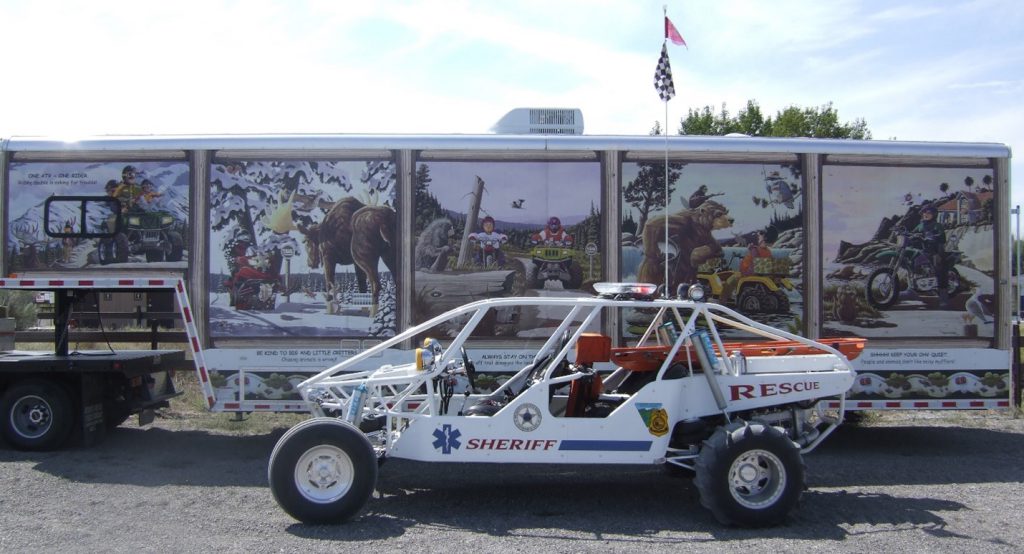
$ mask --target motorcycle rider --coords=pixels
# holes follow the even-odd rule
[[[949,303],[948,290],[948,269],[946,265],[946,256],[945,247],[946,239],[944,227],[936,219],[937,210],[933,204],[923,206],[920,213],[921,217],[920,221],[911,232],[920,235],[923,252],[930,257],[937,281],[939,303],[939,307],[948,307]]]
[[[490,216],[485,216],[481,222],[482,231],[470,234],[469,239],[476,243],[478,247],[475,256],[475,262],[480,266],[486,265],[485,252],[486,247],[492,247],[495,258],[495,262],[499,268],[505,267],[505,257],[504,253],[501,249],[501,245],[507,242],[508,238],[506,234],[494,232],[495,220]]]

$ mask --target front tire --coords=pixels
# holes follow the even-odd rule
[[[888,268],[880,268],[871,273],[867,281],[865,290],[868,303],[872,306],[879,309],[889,308],[897,302],[900,291],[900,284],[896,271]]]
[[[268,474],[270,488],[275,499],[285,512],[301,522],[316,524],[344,522],[352,518],[366,503],[373,491],[376,483],[378,463],[373,448],[364,434],[349,424],[334,418],[318,418],[305,421],[293,427],[277,442],[270,458]]]
[[[719,427],[704,443],[697,460],[695,482],[702,504],[710,510],[718,521],[724,524],[745,527],[763,527],[780,524],[798,504],[804,485],[804,464],[798,447],[781,431],[773,427],[755,423],[735,422],[725,427]]]
[[[60,384],[42,380],[29,380],[11,385],[0,399],[0,413],[3,419],[0,428],[4,438],[10,445],[21,450],[38,451],[58,448],[64,443],[73,427],[74,409],[70,396]]]

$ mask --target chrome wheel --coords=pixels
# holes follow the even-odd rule
[[[782,495],[786,485],[786,472],[782,461],[774,454],[765,450],[758,449],[745,452],[734,460],[729,470],[728,476],[731,494],[737,502],[747,508],[756,509],[774,504]]]

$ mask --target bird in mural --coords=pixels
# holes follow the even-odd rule
[[[766,187],[771,203],[784,205],[788,208],[794,208],[794,192],[785,179],[780,176],[778,172],[772,172],[766,179]]]
[[[511,207],[517,209],[523,209],[523,204],[525,201],[525,199],[519,199],[517,200],[513,200],[511,203]]]

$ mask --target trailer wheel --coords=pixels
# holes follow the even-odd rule
[[[269,484],[274,498],[285,512],[303,523],[340,523],[352,518],[365,504],[375,488],[378,466],[376,456],[368,438],[350,424],[333,418],[317,418],[305,421],[293,427],[280,438],[271,454],[268,472]]]
[[[63,444],[73,427],[74,411],[70,397],[63,387],[58,384],[43,380],[28,380],[13,384],[5,392],[0,400],[0,412],[3,418],[0,431],[7,442],[17,449],[33,451],[55,449]]]
[[[798,447],[783,433],[776,428],[756,423],[736,422],[727,426],[718,428],[704,443],[697,461],[695,482],[702,504],[711,511],[717,520],[724,524],[745,527],[762,527],[780,524],[798,504],[804,484],[804,463]]]

